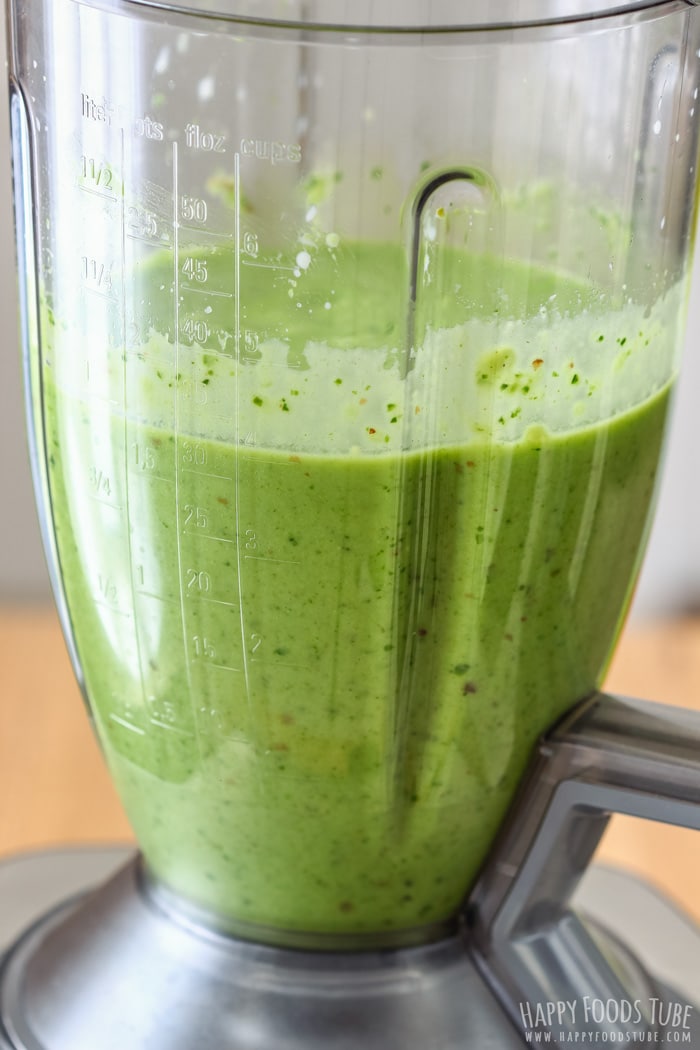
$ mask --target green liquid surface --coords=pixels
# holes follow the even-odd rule
[[[151,870],[171,889],[222,919],[291,930],[350,933],[402,930],[442,921],[454,913],[472,882],[512,798],[538,735],[599,683],[626,607],[647,525],[667,411],[674,310],[593,309],[589,292],[559,276],[462,259],[466,286],[497,287],[502,314],[488,306],[445,319],[435,300],[419,319],[422,347],[407,362],[393,324],[404,285],[395,254],[383,246],[356,246],[346,264],[367,283],[362,312],[355,282],[344,300],[337,261],[310,266],[308,295],[284,300],[252,286],[244,291],[261,315],[244,319],[257,333],[248,358],[225,357],[197,344],[175,348],[168,330],[147,332],[133,354],[111,354],[91,345],[92,378],[110,398],[89,397],[58,349],[74,340],[68,325],[45,353],[43,392],[52,513],[72,629],[96,726],[117,786]],[[156,264],[143,281],[160,279]]]

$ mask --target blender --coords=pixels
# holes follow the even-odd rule
[[[688,713],[596,693],[624,617],[647,534],[683,331],[695,213],[700,22],[694,3],[555,0],[341,4],[335,0],[37,1],[9,4],[9,44],[15,199],[30,446],[44,541],[67,646],[104,754],[142,850],[102,887],[41,915],[3,959],[0,1039],[12,1050],[395,1048],[516,1047],[536,1036],[561,1046],[589,1032],[589,1041],[700,1039],[693,1002],[649,973],[619,939],[579,914],[571,902],[612,811],[698,828],[700,723]]]

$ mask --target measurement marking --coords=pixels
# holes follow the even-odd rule
[[[195,532],[186,529],[182,531],[182,535],[222,543],[233,544],[236,540],[209,534],[201,532]]]
[[[79,188],[84,192],[88,193],[106,200],[116,203],[117,199],[114,195],[99,190],[79,183]]]
[[[179,599],[172,598],[157,594],[137,587],[136,590],[136,594],[154,599],[166,603],[179,605]]]
[[[153,473],[148,472],[147,470],[143,470],[137,467],[130,467],[128,470],[129,475],[143,478],[150,481],[150,480],[164,482],[169,484],[173,484],[172,479]]]
[[[131,612],[125,611],[93,597],[92,601],[94,605],[107,609],[110,612],[129,619],[133,619]]]
[[[242,259],[241,264],[247,267],[260,268],[276,271],[294,273],[295,267],[278,264],[273,264],[251,261],[253,260]]]
[[[154,240],[139,234],[127,232],[126,236],[130,239],[161,249],[165,249],[172,252],[172,244],[167,240],[162,240],[160,241]]]
[[[188,731],[173,725],[154,718],[148,718],[151,725],[176,733],[187,738],[193,738],[193,734]]]
[[[175,375],[180,374],[180,273],[179,250],[179,201],[178,141],[174,140],[172,146],[173,263],[174,341]],[[180,616],[182,628],[187,686],[190,699],[198,749],[201,755],[201,743],[197,725],[197,713],[194,707],[195,691],[193,687],[191,662],[189,654],[185,595],[181,585],[180,590]],[[181,500],[179,467],[180,468],[178,443],[176,439],[174,451],[175,479],[175,497],[176,519],[179,523],[179,509]],[[176,529],[176,550],[179,579],[184,580],[184,571],[180,531]],[[180,400],[176,384],[175,389],[175,435],[180,433]]]
[[[88,392],[86,395],[86,387],[77,385],[73,386],[67,384],[61,384],[60,389],[60,393],[65,396],[75,398],[80,400],[89,397],[90,403],[98,403],[109,406],[113,408],[121,409],[121,402],[109,397],[96,393]]]
[[[206,288],[200,288],[188,283],[187,288],[188,292],[209,296],[231,299],[233,298],[233,293],[220,291],[211,290]]]
[[[120,127],[120,167],[122,179],[122,190],[120,212],[120,241],[121,269],[120,290],[121,306],[120,315],[123,356],[122,378],[123,438],[123,451],[125,464],[129,464],[129,429],[127,408],[129,384],[127,375],[128,359],[126,353],[127,341],[126,272],[126,187],[125,136],[124,129]],[[136,610],[136,593],[134,553],[131,529],[127,527],[126,543],[129,569],[128,580],[132,608]],[[143,666],[143,651],[138,624],[134,623],[134,642],[137,659],[138,672],[142,699],[146,699],[147,692],[145,686]],[[131,521],[129,483],[129,469],[125,470],[124,501],[127,524]]]
[[[82,289],[115,305],[118,305],[118,300],[113,296],[108,293],[102,292],[95,288],[87,284],[83,283],[82,285]]]
[[[256,560],[264,562],[269,562],[283,564],[298,565],[302,563],[297,560],[279,559],[262,556],[244,555],[244,560]]]
[[[117,715],[110,713],[109,718],[123,727],[140,735],[145,735],[145,731],[141,728],[131,723]]]
[[[235,673],[242,673],[242,669],[234,667],[227,665],[209,662],[208,666],[225,671]]]
[[[282,667],[287,667],[296,669],[309,670],[309,665],[305,665],[286,661],[282,661],[262,660],[253,656],[251,659],[251,663],[273,667],[277,668]]]
[[[202,602],[214,604],[235,609],[239,609],[238,603],[234,603],[223,600],[213,598],[204,596],[199,593],[195,594],[189,594],[186,596],[186,600],[197,603]]]
[[[241,444],[241,400],[240,381],[235,385],[235,428],[234,432],[235,464],[235,478],[234,491],[236,534],[236,561],[239,604],[239,620],[241,639],[243,643],[242,654],[246,701],[252,726],[256,727],[259,717],[252,704],[249,663],[245,640],[247,635],[243,603],[241,515],[240,468],[238,457]],[[237,151],[234,155],[234,268],[233,273],[235,297],[234,308],[234,339],[235,359],[240,367],[242,346],[241,337],[241,219],[240,156]],[[257,753],[259,750],[259,733],[254,733],[253,745]]]
[[[234,239],[234,234],[218,233],[212,231],[205,227],[189,225],[185,223],[180,223],[180,229],[187,230],[195,233],[200,236],[204,235],[216,240],[233,241]]]
[[[263,464],[288,469],[292,465],[288,459],[270,460],[251,455],[247,456],[242,451],[241,458],[256,465],[256,467]]]
[[[93,494],[90,495],[92,500],[117,511],[120,512],[124,509],[121,505],[114,504],[107,500]]]
[[[214,349],[204,348],[201,351],[203,357],[209,357],[213,356],[222,358],[228,360],[234,360],[234,354]],[[198,346],[202,346],[202,344],[197,344]],[[226,417],[218,417],[222,419]]]
[[[194,470],[187,468],[182,468],[182,473],[193,474],[225,481],[233,482],[233,478],[229,476],[219,475],[214,473],[198,470]]]

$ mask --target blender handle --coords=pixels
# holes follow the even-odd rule
[[[598,694],[580,704],[541,741],[528,777],[493,852],[468,901],[466,914],[475,960],[521,1031],[523,1004],[563,1003],[585,997],[634,1001],[635,996],[625,984],[625,973],[605,958],[591,932],[569,907],[569,902],[594,853],[613,812],[700,830],[700,713],[649,702]],[[557,1017],[557,1031],[565,1027]]]

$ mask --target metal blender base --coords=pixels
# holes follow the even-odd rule
[[[14,894],[25,898],[24,915],[13,909],[12,865],[0,866],[0,907],[11,919],[4,931],[6,942],[16,936],[18,923],[40,915],[6,952],[0,972],[0,999],[2,1006],[1,1050],[210,1050],[461,1050],[509,1050],[524,1046],[525,1033],[514,1028],[479,975],[459,936],[418,948],[339,954],[273,948],[207,933],[166,916],[138,890],[137,863],[117,850],[38,855],[16,861]],[[685,1004],[694,996],[682,973],[698,981],[700,935],[683,917],[645,887],[627,877],[593,869],[580,904],[599,919],[602,900],[615,913],[637,893],[638,925],[650,933],[650,901],[656,899],[657,918],[672,939],[677,970],[654,966],[661,979],[678,990],[662,994],[671,1003]],[[671,1040],[661,1031],[652,1042],[684,1045],[700,1050],[700,1026],[693,1005],[685,1013],[692,1023],[687,1039]],[[659,988],[640,971],[640,996],[659,996]],[[96,891],[77,897],[89,882],[110,874],[108,881]],[[25,897],[33,879],[36,891],[33,909]],[[66,896],[73,889],[72,899],[56,905],[57,891]],[[625,949],[620,951],[623,965],[634,965]],[[41,866],[45,878],[43,900],[40,891]]]

